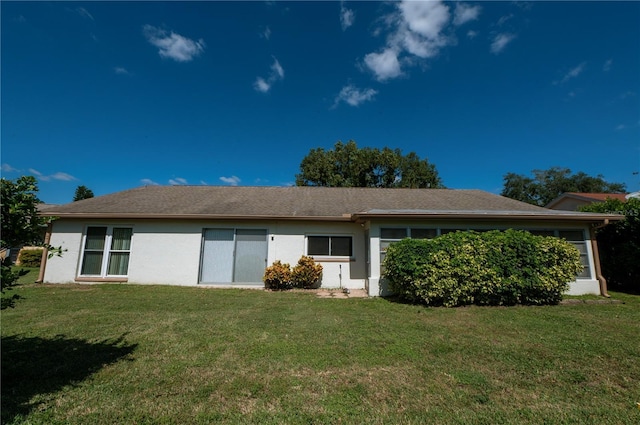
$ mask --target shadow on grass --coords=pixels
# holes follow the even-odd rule
[[[114,340],[105,340],[98,342],[89,342],[77,339],[66,338],[62,335],[49,339],[37,337],[24,337],[17,335],[1,338],[1,372],[2,376],[1,423],[11,423],[16,416],[28,415],[35,406],[30,400],[36,395],[52,393],[68,385],[76,385],[104,367],[127,357],[136,349],[137,344],[129,345],[123,342],[125,334]]]

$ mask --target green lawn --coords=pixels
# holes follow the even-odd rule
[[[11,309],[2,310],[2,423],[55,424],[187,424],[192,423],[409,424],[440,423],[475,424],[640,424],[640,308],[640,296],[612,295],[623,303],[561,305],[545,307],[509,307],[427,308],[378,299],[320,299],[309,293],[122,285],[25,285],[12,291],[21,297]]]

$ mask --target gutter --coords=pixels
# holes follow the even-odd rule
[[[44,248],[42,253],[41,262],[39,273],[38,277],[35,283],[42,283],[44,280],[44,276],[46,268],[48,257],[48,247],[51,239],[52,229],[52,223],[53,222],[49,221],[45,235],[44,242]]]
[[[605,220],[603,224],[590,228],[590,235],[593,255],[595,272],[597,280],[598,280],[600,289],[600,295],[607,298],[611,298],[607,291],[607,282],[605,278],[602,274],[599,254],[598,245],[595,232],[596,228],[602,228],[608,224],[608,220]]]
[[[154,214],[122,213],[71,213],[50,212],[40,215],[47,216],[54,215],[58,219],[145,219],[154,220],[158,219],[171,220],[273,220],[306,221],[342,221],[349,222],[354,221],[351,214],[344,214],[340,216],[284,216],[262,215],[231,215],[209,214]]]
[[[604,221],[603,226],[609,223],[609,221],[622,220],[625,216],[600,214],[594,215],[586,213],[572,214],[542,214],[534,212],[457,212],[453,211],[441,212],[392,212],[364,212],[353,214],[354,220],[387,219],[413,219],[418,218],[441,219],[459,219],[492,220],[519,220],[523,219],[541,221],[574,221],[583,222]]]

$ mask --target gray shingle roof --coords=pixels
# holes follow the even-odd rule
[[[220,186],[146,186],[49,208],[45,214],[66,218],[74,217],[117,218],[213,218],[217,217],[236,218],[325,219],[352,220],[356,217],[398,215],[462,215],[479,216],[496,215],[576,217],[587,218],[590,214],[554,211],[478,190],[424,189],[333,188],[317,187],[242,187]]]

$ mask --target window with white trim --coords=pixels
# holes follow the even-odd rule
[[[87,228],[83,243],[82,262],[80,268],[80,276],[110,277],[111,276],[127,276],[131,245],[132,233],[132,228],[128,227],[102,226],[91,226]]]
[[[343,257],[347,257],[351,258],[353,255],[353,245],[351,236],[307,236],[307,255],[312,256]]]

